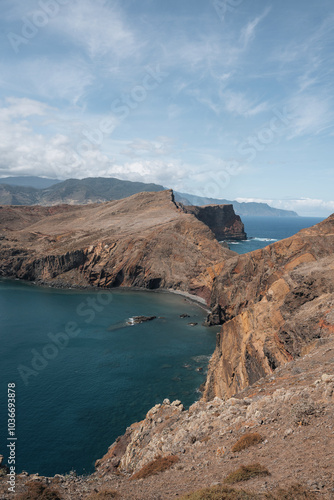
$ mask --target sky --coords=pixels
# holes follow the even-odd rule
[[[0,177],[30,175],[54,178],[115,177],[127,180],[157,183],[169,188],[202,196],[242,201],[264,201],[275,207],[294,210],[301,215],[326,216],[334,212],[334,168],[333,163],[334,125],[334,4],[332,0],[251,0],[31,0],[1,0],[0,25]]]

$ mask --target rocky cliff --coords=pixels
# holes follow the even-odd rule
[[[175,289],[192,293],[208,301],[214,280],[220,269],[221,262],[235,254],[219,244],[211,230],[193,215],[185,213],[175,202],[172,190],[155,193],[141,193],[119,201],[81,206],[31,207],[5,206],[0,208],[0,272],[2,276],[13,277],[34,281],[67,285],[90,285],[100,287],[131,286],[154,289],[160,288]]]
[[[315,227],[301,231],[297,235],[246,255],[238,256],[220,246],[209,228],[192,214],[186,213],[174,202],[173,193],[169,192],[137,195],[130,200],[86,207],[22,208],[1,209],[1,269],[3,274],[34,279],[61,280],[65,283],[89,283],[99,286],[129,285],[177,288],[203,296],[213,309],[210,321],[223,323],[210,364],[204,398],[185,411],[180,401],[165,401],[149,410],[144,420],[130,426],[97,463],[97,471],[89,477],[59,476],[52,478],[18,475],[18,490],[26,499],[32,480],[41,486],[58,488],[60,498],[118,498],[142,500],[172,499],[192,490],[214,485],[218,488],[229,473],[245,464],[265,466],[267,475],[249,479],[250,493],[240,492],[240,485],[236,484],[230,498],[252,498],[260,500],[333,498],[333,449],[334,371],[334,215]],[[257,439],[248,447],[236,449],[235,445],[250,434]],[[7,491],[7,483],[0,481],[0,493]],[[169,463],[169,470],[155,468],[158,464]],[[206,493],[193,498],[210,498]],[[295,486],[301,482],[308,490]]]
[[[213,322],[221,321],[223,325],[217,339],[217,346],[211,361],[204,395],[207,400],[216,396],[227,398],[253,383],[260,378],[271,373],[279,366],[308,352],[319,338],[326,337],[334,332],[334,260],[333,256],[334,238],[334,216],[314,227],[300,231],[297,235],[269,246],[263,249],[231,259],[224,263],[223,271],[214,282],[211,299],[211,305],[215,313]]]
[[[46,498],[94,500],[112,498],[127,500],[189,499],[185,494],[204,488],[211,488],[211,495],[207,492],[197,493],[191,500],[206,498],[264,500],[329,500],[333,499],[334,435],[333,413],[334,409],[334,368],[333,359],[334,335],[325,339],[319,339],[309,355],[291,361],[271,375],[260,380],[234,397],[224,401],[217,397],[210,402],[198,401],[186,411],[180,401],[165,400],[148,411],[143,421],[134,424],[110,446],[106,454],[96,463],[97,471],[89,476],[78,477],[74,474],[60,475],[50,478],[24,474],[17,476],[16,481],[20,500],[31,498]],[[229,487],[223,483],[225,478],[241,466],[258,463],[268,471],[266,476],[253,477]],[[8,498],[8,486],[6,478],[0,476],[0,498]],[[153,469],[162,457],[171,464],[168,470]],[[46,489],[44,496],[28,496],[33,486]],[[222,488],[224,495],[213,494],[212,489]],[[248,442],[248,446],[236,448],[236,443]],[[148,474],[140,478],[142,470]],[[52,496],[50,489],[58,491]],[[251,437],[256,438],[252,444]]]
[[[195,215],[196,218],[208,226],[213,232],[219,241],[226,240],[244,240],[248,238],[244,230],[244,226],[239,216],[235,214],[234,210],[232,205],[208,205],[199,207],[195,206],[184,206],[180,204],[185,212]]]

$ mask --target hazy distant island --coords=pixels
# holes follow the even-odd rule
[[[121,199],[142,192],[156,192],[168,189],[159,184],[126,181],[115,178],[94,177],[82,179],[68,179],[64,181],[33,176],[20,176],[18,177],[8,177],[0,178],[0,205],[40,205],[44,206],[62,204],[82,204],[102,202]],[[236,214],[240,216],[263,216],[294,217],[298,216],[297,212],[273,208],[265,203],[247,202],[241,203],[231,200],[202,197],[186,193],[175,192],[175,200],[185,205],[194,205],[199,206],[215,204],[222,205],[232,205]]]

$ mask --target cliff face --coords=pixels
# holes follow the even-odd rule
[[[217,339],[217,346],[210,363],[204,397],[208,400],[215,396],[226,398],[238,392],[283,364],[308,352],[318,338],[326,337],[334,332],[334,258],[333,254],[334,238],[334,215],[314,228],[306,229],[292,237],[255,252],[237,257],[225,262],[222,272],[213,285],[211,305],[224,323]]]
[[[172,191],[154,193],[140,193],[129,198],[109,203],[82,206],[32,207],[1,207],[0,212],[0,272],[3,276],[68,285],[91,285],[100,287],[135,286],[146,288],[172,288],[190,292],[208,300],[213,281],[220,269],[219,264],[234,254],[220,245],[209,228],[199,221],[193,215],[184,213],[175,203]]]
[[[228,239],[229,240],[245,240],[247,236],[244,230],[244,226],[239,216],[235,214],[234,210],[232,205],[210,205],[198,207],[196,206],[181,206],[185,212],[195,215],[196,218],[208,226],[213,232],[219,241]]]

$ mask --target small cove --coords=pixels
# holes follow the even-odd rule
[[[142,419],[150,408],[167,397],[171,400],[180,399],[186,408],[201,396],[197,389],[204,381],[209,358],[214,351],[217,328],[208,328],[201,325],[207,313],[199,306],[175,294],[118,290],[103,293],[92,290],[61,290],[36,286],[18,281],[0,280],[1,358],[1,393],[6,394],[8,382],[16,382],[17,471],[37,472],[42,475],[52,475],[73,470],[80,474],[93,472],[95,460],[102,457],[114,440],[134,422]],[[156,320],[131,326],[127,324],[129,318],[140,315],[157,316]],[[6,435],[2,432],[0,448],[6,459]],[[4,428],[7,421],[6,408],[1,406],[0,417]],[[198,323],[194,327],[187,323]],[[182,313],[190,316],[181,318]]]

